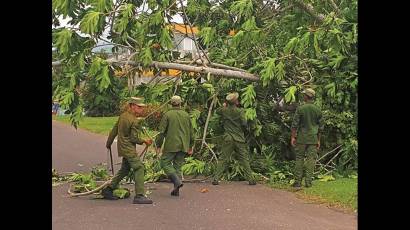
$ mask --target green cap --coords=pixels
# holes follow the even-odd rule
[[[309,96],[310,97],[314,97],[315,95],[315,91],[313,89],[309,88],[305,89],[302,93],[303,93]]]
[[[228,101],[232,101],[231,102],[239,98],[239,94],[236,92],[232,93],[230,93],[226,96],[226,100]]]
[[[129,104],[135,104],[142,107],[144,107],[147,105],[144,102],[144,98],[138,97],[130,97],[128,101]]]
[[[175,96],[172,97],[170,101],[171,104],[174,105],[178,105],[182,103],[182,100],[180,96],[175,95]]]

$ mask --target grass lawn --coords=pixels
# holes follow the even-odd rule
[[[95,133],[101,134],[108,135],[118,118],[118,116],[114,117],[84,117],[81,119],[78,127],[92,132]],[[63,122],[69,124],[71,124],[69,117],[70,116],[53,116],[53,120],[55,120]]]
[[[313,181],[313,186],[309,188],[302,188],[304,189],[296,192],[288,185],[278,184],[270,184],[271,187],[284,189],[295,192],[298,197],[316,203],[321,203],[326,204],[332,207],[355,212],[357,211],[357,178],[336,178],[336,180],[323,182],[318,180]]]

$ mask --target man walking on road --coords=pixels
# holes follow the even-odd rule
[[[144,140],[140,138],[141,130],[141,119],[137,117],[142,113],[145,106],[143,98],[131,97],[128,102],[128,108],[120,116],[110,133],[105,146],[110,149],[115,137],[118,135],[117,149],[119,157],[123,157],[121,168],[112,180],[111,184],[102,190],[102,194],[105,199],[118,199],[113,195],[113,191],[117,188],[120,181],[129,173],[130,169],[134,169],[135,192],[135,196],[133,202],[135,204],[152,204],[152,201],[144,196],[144,166],[137,154],[136,149],[136,144],[140,145],[144,143],[147,145],[153,144],[151,139]]]
[[[242,166],[244,170],[244,174],[245,178],[249,181],[249,185],[255,185],[256,183],[251,170],[249,162],[249,152],[248,147],[245,140],[244,133],[247,123],[245,118],[243,109],[238,108],[239,100],[238,102],[239,95],[237,92],[228,94],[226,98],[228,105],[224,104],[224,107],[217,109],[216,113],[220,115],[221,123],[223,124],[224,134],[224,143],[221,150],[221,154],[216,170],[212,184],[217,185],[219,184],[218,180],[222,177],[223,172],[227,166],[229,159],[233,154],[238,160]]]
[[[165,138],[163,153],[161,157],[160,163],[163,170],[173,183],[174,187],[171,193],[172,196],[179,196],[179,189],[184,185],[181,181],[181,168],[184,163],[186,154],[191,155],[192,153],[192,147],[194,143],[194,133],[189,114],[181,108],[182,99],[178,96],[173,96],[170,101],[172,106],[170,110],[165,113],[161,120],[159,127],[159,134],[156,140],[157,154],[161,153],[161,147]]]
[[[304,170],[305,172],[305,187],[312,187],[312,180],[317,154],[320,147],[320,134],[322,113],[319,107],[312,103],[315,95],[315,91],[309,88],[303,91],[305,104],[298,107],[294,116],[292,124],[291,137],[291,144],[295,149],[296,154],[295,177],[295,182],[293,185],[296,189],[300,189]]]

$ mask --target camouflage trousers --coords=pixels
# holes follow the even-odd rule
[[[214,175],[214,181],[218,181],[222,177],[224,170],[228,167],[229,159],[232,157],[236,158],[242,167],[244,171],[243,171],[245,179],[254,183],[255,179],[252,174],[252,170],[250,167],[249,159],[249,155],[248,144],[239,142],[233,140],[225,139],[222,146],[220,158],[218,159],[218,163]]]
[[[180,152],[171,152],[163,153],[161,157],[160,164],[166,175],[169,176],[173,174],[176,174],[181,180],[181,168],[185,161],[186,152],[178,151]]]
[[[295,148],[296,156],[295,173],[294,171],[295,178],[295,182],[300,184],[302,181],[304,175],[305,177],[305,184],[310,185],[312,180],[313,175],[316,161],[317,153],[317,146],[314,144],[297,144]]]
[[[121,168],[120,169],[117,173],[112,180],[111,184],[108,186],[115,190],[117,188],[119,183],[124,177],[128,175],[130,170],[133,169],[133,173],[135,184],[135,194],[138,195],[143,195],[144,193],[144,173],[145,169],[143,164],[139,158],[135,156],[136,157],[123,157],[122,162]]]

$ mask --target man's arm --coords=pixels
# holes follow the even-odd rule
[[[106,148],[110,148],[114,140],[118,133],[118,129],[119,117],[118,119],[114,126],[110,132],[106,143]]]
[[[155,143],[157,147],[157,152],[158,154],[160,150],[164,140],[168,125],[168,119],[166,114],[165,113],[160,122],[159,127],[158,129],[159,133],[155,141]]]
[[[190,142],[189,147],[190,145],[188,152],[189,155],[193,154],[192,153],[195,140],[195,136],[194,133],[195,135],[194,131],[195,132],[191,122],[191,120],[189,120],[189,124],[190,128],[189,127],[190,133]]]
[[[142,145],[143,143],[147,143],[145,144],[149,145],[149,140],[144,140],[142,139],[140,134],[141,134],[141,127],[140,121],[138,121],[137,119],[132,122],[131,127],[130,142],[133,144],[137,144]]]
[[[319,127],[317,136],[318,138],[317,149],[321,148],[320,147],[320,143],[321,133],[322,133],[324,129],[323,120],[322,113],[323,112],[319,111],[318,122],[318,127]]]
[[[297,134],[296,134],[299,127],[300,119],[299,109],[297,109],[295,114],[294,115],[291,128],[291,145],[294,146],[296,145],[296,140]]]

